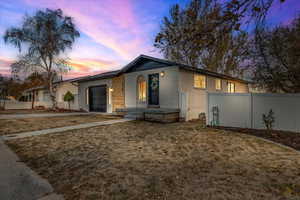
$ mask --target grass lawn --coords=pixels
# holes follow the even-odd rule
[[[67,126],[80,124],[85,123],[103,121],[115,119],[117,119],[120,117],[108,115],[75,115],[73,116],[68,116],[48,117],[50,118],[44,117],[25,118],[23,119],[1,119],[0,122],[0,135],[5,135],[18,133],[23,132],[39,130],[51,128],[54,128]]]
[[[273,144],[268,143],[247,135],[227,131],[212,129],[202,129],[196,122],[165,124],[142,122],[128,122],[111,125],[73,131],[67,134],[52,134],[8,141],[9,146],[13,148],[25,163],[45,178],[49,180],[57,192],[63,194],[66,199],[152,199],[168,199],[172,200],[183,199],[217,199],[250,200],[270,199],[279,200],[300,198],[300,154]]]

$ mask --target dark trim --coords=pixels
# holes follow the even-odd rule
[[[148,107],[159,107],[160,105],[160,77],[159,73],[154,73],[152,74],[148,74]],[[152,81],[150,77],[152,76],[157,76],[158,78],[158,84],[156,89],[156,93],[154,93],[156,95],[157,101],[158,102],[150,102],[152,101],[152,97],[156,97],[151,95],[153,95],[153,89],[152,91],[151,88],[151,81]]]
[[[79,80],[73,82],[84,82],[98,80],[111,78],[116,77],[120,75],[121,75],[120,72],[120,70],[115,70],[117,71],[111,71],[95,75],[91,76],[88,76],[84,78],[79,79]]]

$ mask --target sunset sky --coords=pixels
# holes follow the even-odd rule
[[[162,17],[168,14],[169,7],[175,3],[186,4],[189,0],[0,0],[0,74],[6,75],[10,74],[10,69],[9,65],[17,58],[18,50],[12,46],[4,44],[3,35],[6,29],[13,26],[20,26],[22,21],[22,17],[26,14],[32,15],[36,10],[48,8],[54,9],[61,8],[65,14],[73,17],[81,36],[75,43],[73,49],[67,55],[71,59],[72,71],[64,78],[69,78],[94,74],[109,70],[119,69],[136,57],[141,54],[145,54],[158,57],[162,57],[159,53],[153,46],[153,41],[161,23]],[[282,4],[277,3],[272,8],[268,17],[268,22],[275,25],[280,23],[287,24],[300,13],[300,0],[286,0],[286,3]]]

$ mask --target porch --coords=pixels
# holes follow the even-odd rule
[[[143,108],[134,107],[130,108],[122,108],[116,109],[116,113],[125,117],[126,118],[142,120],[155,122],[168,123],[176,122],[180,120],[180,109],[162,108]]]

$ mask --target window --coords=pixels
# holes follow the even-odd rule
[[[50,93],[48,91],[44,91],[43,94],[43,101],[50,101]]]
[[[227,86],[228,92],[229,93],[234,93],[235,91],[235,84],[232,82],[228,82]]]
[[[221,90],[221,79],[215,79],[215,86],[216,90]]]
[[[146,81],[144,77],[143,76],[139,76],[137,80],[138,100],[140,102],[146,102]]]
[[[86,93],[85,91],[86,95],[86,105],[90,104],[89,103],[89,88],[86,88]]]
[[[202,89],[206,88],[206,77],[203,75],[199,75],[195,74],[194,77],[194,87],[197,88],[202,88]]]

